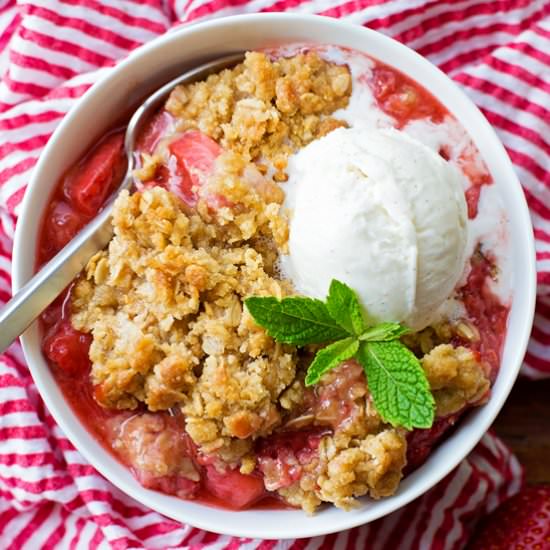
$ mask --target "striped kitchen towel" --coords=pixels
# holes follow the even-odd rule
[[[412,47],[448,73],[476,103],[496,129],[515,166],[530,206],[536,239],[539,289],[535,324],[522,372],[532,378],[550,377],[550,0],[537,0],[193,0],[0,0],[0,304],[9,298],[11,247],[18,211],[31,171],[53,130],[81,95],[103,74],[136,47],[179,24],[238,13],[284,11],[316,13],[341,18],[378,30]],[[139,505],[115,489],[89,465],[64,436],[38,396],[17,343],[0,358],[0,549],[81,548],[283,549],[459,549],[466,543],[476,518],[495,508],[498,504],[519,490],[523,479],[520,464],[494,435],[488,433],[467,459],[432,490],[408,506],[374,523],[330,536],[292,541],[263,541],[220,536],[171,521]]]

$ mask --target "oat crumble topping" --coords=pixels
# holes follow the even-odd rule
[[[283,296],[294,294],[291,284],[277,277],[276,264],[279,253],[287,251],[288,221],[282,209],[286,162],[290,153],[344,123],[330,115],[348,103],[352,82],[348,68],[325,61],[312,51],[286,59],[271,60],[264,53],[252,52],[236,67],[211,76],[204,81],[175,88],[165,107],[177,120],[177,130],[198,129],[217,141],[224,148],[193,210],[163,187],[152,187],[131,195],[124,191],[116,201],[113,216],[114,236],[108,247],[92,258],[72,294],[72,323],[76,329],[93,334],[90,356],[97,401],[104,407],[130,411],[145,405],[149,411],[162,411],[177,407],[183,414],[186,431],[202,453],[217,457],[219,467],[238,467],[243,474],[261,468],[267,489],[275,490],[289,503],[311,513],[324,501],[347,510],[357,505],[359,496],[384,497],[396,492],[406,461],[407,443],[405,430],[383,423],[374,408],[361,367],[351,360],[326,374],[313,392],[303,386],[305,356],[292,346],[277,344],[253,320],[243,307],[243,299],[250,295]],[[438,417],[444,417],[485,399],[490,387],[487,373],[473,351],[450,344],[453,329],[444,324],[410,336],[407,344],[419,354],[436,400]],[[302,473],[298,481],[282,484],[276,459],[259,459],[255,452],[255,441],[282,429],[328,428],[329,432],[320,437],[318,452],[295,463]],[[191,479],[198,475],[189,460],[161,466],[162,475],[178,473]],[[144,181],[152,178],[162,158],[147,155],[139,175]],[[163,428],[163,422],[148,414],[147,438],[157,441]],[[118,439],[129,448],[137,445],[131,421]]]

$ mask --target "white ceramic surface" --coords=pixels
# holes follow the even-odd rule
[[[310,518],[300,511],[225,511],[178,499],[145,489],[89,435],[74,416],[48,369],[40,350],[40,337],[36,323],[22,337],[24,352],[37,386],[49,409],[65,433],[78,449],[101,473],[122,490],[144,504],[170,517],[211,531],[248,537],[283,538],[313,536],[337,531],[366,523],[392,512],[425,492],[453,469],[481,438],[501,408],[516,378],[526,347],[532,322],[536,286],[533,237],[525,199],[506,153],[486,120],[464,94],[441,72],[420,56],[389,38],[370,30],[328,18],[302,15],[271,14],[238,16],[182,27],[136,50],[90,90],[63,121],[49,142],[34,171],[22,208],[16,233],[13,267],[14,291],[32,276],[39,225],[49,194],[62,174],[88,147],[107,128],[140,97],[187,68],[203,60],[232,52],[294,42],[327,43],[355,48],[371,55],[411,76],[438,97],[470,133],[490,170],[504,202],[509,218],[510,247],[514,269],[514,294],[501,368],[489,403],[465,417],[456,432],[435,451],[424,465],[404,480],[395,496],[378,501],[365,499],[360,508],[348,513],[329,506]]]

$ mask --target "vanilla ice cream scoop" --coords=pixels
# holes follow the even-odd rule
[[[467,235],[466,224],[467,212],[460,172],[427,146],[395,129],[374,130],[343,128],[334,131],[304,148],[290,159],[286,204],[291,212],[289,254],[281,257],[281,272],[292,280],[297,291],[312,297],[325,298],[332,278],[343,281],[355,290],[373,320],[402,322],[417,330],[430,323],[437,309],[451,294],[464,270]]]

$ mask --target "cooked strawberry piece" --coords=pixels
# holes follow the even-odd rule
[[[80,230],[84,224],[82,218],[70,205],[63,201],[54,202],[46,218],[46,229],[47,239],[46,246],[42,252],[42,259],[46,260],[50,258],[68,243]]]
[[[501,505],[480,524],[471,544],[468,550],[482,550],[537,549],[544,550],[550,548],[550,485],[528,487]]]
[[[303,474],[303,467],[308,464],[318,456],[318,449],[322,436],[328,431],[323,428],[314,428],[316,429],[280,433],[260,442],[258,446],[258,466],[264,477],[264,483],[267,489],[271,491],[289,486],[300,479]]]
[[[166,110],[162,110],[151,117],[151,118],[146,124],[144,129],[140,134],[136,146],[137,150],[147,153],[152,153],[159,141],[166,133],[172,119],[171,115]]]
[[[183,427],[183,418],[179,416],[172,416],[164,412],[131,414],[123,413],[107,421],[107,425],[113,445],[119,456],[132,470],[135,476],[144,487],[185,498],[194,498],[200,487],[200,472],[194,461],[195,447]],[[101,390],[101,386],[96,386],[96,392]]]
[[[388,113],[398,119],[407,119],[412,118],[418,106],[420,99],[417,93],[413,87],[404,85],[398,91],[388,97],[382,104],[383,109]]]
[[[264,482],[269,490],[276,490],[280,488],[288,487],[301,478],[303,471],[302,466],[294,453],[289,448],[281,447],[274,458],[266,456],[260,457],[258,462],[260,471],[264,474]]]
[[[177,163],[177,181],[171,190],[191,206],[195,205],[197,198],[196,191],[204,182],[213,169],[215,160],[222,151],[221,147],[211,138],[199,131],[193,130],[185,133],[169,145],[169,149],[176,159]]]
[[[90,365],[88,354],[92,339],[91,335],[80,332],[73,328],[68,320],[60,320],[60,322],[52,328],[46,337],[43,342],[43,350],[47,358],[54,363],[63,371],[67,374],[74,375],[84,375],[89,371]]]
[[[453,427],[463,411],[443,418],[437,418],[431,428],[427,429],[416,429],[408,433],[407,438],[407,461],[406,472],[413,471],[425,462],[433,448],[438,444],[449,429]]]
[[[390,95],[395,92],[397,85],[397,76],[395,72],[384,68],[375,68],[372,74],[373,89],[376,100],[383,101]]]
[[[494,277],[495,263],[493,259],[485,254],[480,249],[470,258],[471,269],[465,285],[459,290],[459,294],[465,306],[468,316],[474,323],[480,334],[480,340],[466,343],[470,348],[479,352],[482,361],[489,365],[491,369],[489,374],[492,383],[496,377],[499,367],[500,352],[503,344],[509,310],[507,306],[502,304],[499,297],[493,293],[488,283]]]
[[[373,94],[379,105],[384,111],[395,119],[397,128],[401,128],[413,119],[424,118],[430,118],[435,121],[439,121],[445,116],[445,112],[441,105],[426,91],[406,76],[398,71],[380,64],[372,70],[371,83]]]
[[[69,194],[76,209],[86,215],[91,217],[97,213],[107,197],[114,189],[124,174],[126,162],[123,152],[124,137],[122,133],[112,134],[103,141],[99,145],[76,171],[69,183]]]
[[[481,185],[473,185],[465,191],[465,196],[467,205],[468,215],[468,219],[473,219],[477,216],[478,210],[478,206],[481,190]]]
[[[135,476],[143,487],[161,492],[170,495],[174,495],[184,499],[191,499],[196,496],[200,488],[199,483],[181,476],[156,476],[146,471],[133,469]]]
[[[484,185],[488,185],[492,183],[492,178],[484,162],[479,160],[477,157],[477,151],[472,147],[466,147],[461,153],[458,159],[458,164],[461,169],[473,186],[476,186],[480,188]]]
[[[215,466],[210,465],[206,467],[206,473],[204,479],[204,485],[208,491],[219,499],[230,508],[241,509],[249,507],[262,497],[266,493],[262,479],[253,475],[248,475],[242,474],[237,470],[228,470],[222,473],[217,470]]]
[[[348,424],[358,420],[363,414],[362,402],[366,394],[366,382],[363,368],[354,360],[350,360],[343,363],[325,375],[315,389],[316,395],[313,410],[317,424],[328,426],[336,430],[344,424]]]

